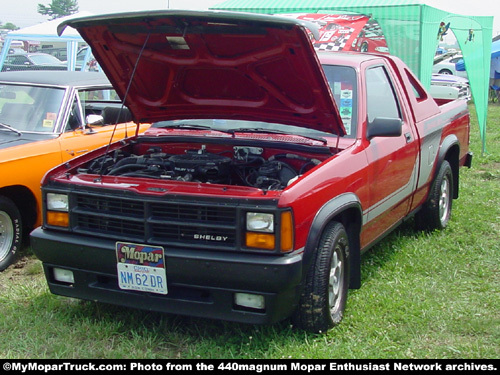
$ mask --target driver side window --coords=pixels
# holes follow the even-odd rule
[[[392,84],[383,65],[372,68],[366,70],[367,100],[367,114],[369,123],[378,117],[393,118],[401,118],[399,107]]]

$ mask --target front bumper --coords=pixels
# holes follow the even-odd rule
[[[31,234],[31,244],[34,252],[43,263],[47,282],[52,293],[65,296],[161,312],[257,324],[274,323],[291,315],[298,302],[303,271],[301,255],[273,256],[258,254],[240,254],[192,249],[165,249],[167,281],[169,291],[167,295],[125,290],[121,290],[118,285],[116,264],[115,241],[58,232],[37,228]],[[250,293],[264,296],[265,309],[254,309],[244,308],[235,304],[234,299],[235,293]],[[72,271],[74,276],[74,284],[62,283],[54,279],[52,270],[56,267]]]

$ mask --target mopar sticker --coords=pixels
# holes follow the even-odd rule
[[[118,282],[121,289],[164,294],[168,294],[164,251],[163,247],[129,243],[117,242],[116,245]]]

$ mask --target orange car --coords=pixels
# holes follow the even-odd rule
[[[129,136],[135,135],[137,126],[131,122],[130,112],[122,104],[108,80],[103,74],[94,72],[90,73],[62,71],[34,71],[32,72],[12,72],[0,73],[0,173],[2,177],[0,184],[0,272],[12,264],[26,234],[41,223],[40,217],[41,203],[40,182],[44,174],[53,167],[96,148]],[[139,128],[140,133],[148,128],[149,124],[142,124]]]

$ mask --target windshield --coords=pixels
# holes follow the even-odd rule
[[[26,85],[0,84],[0,123],[7,125],[21,132],[38,132],[53,133],[59,115],[65,90],[63,89],[40,87]]]
[[[336,136],[335,134],[298,126],[275,123],[226,119],[185,119],[181,120],[164,121],[154,124],[153,127],[168,127],[208,129],[234,133],[239,129],[243,132],[279,132],[301,136],[309,138],[316,138]],[[355,69],[350,67],[333,65],[323,65],[323,68],[344,126],[346,131],[345,137],[350,138],[355,138],[357,129],[357,77]]]
[[[356,136],[357,126],[357,81],[356,71],[352,67],[331,65],[323,65],[324,72],[331,90],[346,132],[345,138],[353,138]]]

